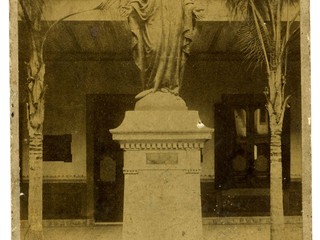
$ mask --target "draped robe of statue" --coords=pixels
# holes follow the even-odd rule
[[[134,60],[140,71],[143,90],[150,89],[154,91],[164,88],[177,91],[181,85],[186,59],[190,52],[190,45],[192,38],[193,25],[195,14],[194,0],[127,0],[125,6],[127,13],[130,28],[133,34],[132,47]]]

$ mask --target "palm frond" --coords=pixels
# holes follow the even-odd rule
[[[268,25],[267,23],[271,23],[270,19],[264,15],[268,14],[268,8],[265,10],[261,11],[254,2],[255,1],[251,0],[250,3],[250,12],[252,16],[250,19],[257,20],[258,24],[256,27],[257,30],[260,29],[266,37],[266,39],[268,42],[272,41],[271,35],[273,34],[269,32]]]
[[[239,29],[234,39],[233,40],[233,44],[237,44],[237,45],[244,57],[245,64],[246,63],[249,67],[247,68],[252,69],[250,68],[256,69],[254,68],[265,66],[265,55],[258,35],[255,27],[255,23],[252,21],[245,21]],[[266,53],[270,51],[271,45],[269,44],[265,44],[266,49]],[[262,38],[266,40],[266,36],[262,34]]]
[[[238,39],[237,43],[242,53],[244,54],[246,62],[251,66],[262,65],[264,64],[269,72],[269,61],[272,61],[272,66],[282,59],[287,51],[287,44],[291,36],[294,32],[290,30],[297,16],[296,14],[293,19],[287,21],[286,26],[282,27],[281,18],[283,8],[288,6],[297,4],[300,0],[226,0],[226,4],[230,11],[234,15],[242,15],[245,19],[242,26],[239,30],[236,39]]]
[[[293,36],[299,28],[299,27],[292,31],[292,26],[300,14],[300,11],[298,11],[293,17],[292,19],[288,19],[285,27],[283,27],[282,34],[283,34],[282,41],[281,52],[282,58],[283,56],[287,50],[287,47],[288,43]]]
[[[251,2],[253,3],[256,9],[264,20],[265,21],[271,20],[269,18],[268,8],[268,5],[266,0],[260,1],[262,0],[252,0]]]
[[[20,4],[22,10],[23,20],[25,20],[29,26],[28,27],[34,31],[40,31],[41,29],[40,23],[43,15],[43,10],[45,6],[45,4],[44,0],[19,0],[19,4]]]
[[[76,15],[97,10],[102,11],[109,9],[116,1],[117,0],[106,0],[106,1],[99,4],[98,6],[91,9],[89,9],[72,13],[65,16],[56,21],[52,24],[50,26],[43,36],[43,38],[40,50],[40,55],[43,56],[44,46],[48,35],[55,26],[66,19]]]
[[[286,6],[294,6],[298,4],[299,4],[299,0],[282,0],[280,1],[281,3],[281,9],[282,9]]]
[[[249,4],[249,0],[226,0],[226,5],[230,11],[233,16],[245,15],[247,11]]]
[[[30,8],[25,1],[26,0],[19,0],[19,3],[21,7],[22,11],[22,13],[20,13],[23,21],[27,26],[30,32],[33,28],[32,23],[28,9]]]
[[[241,16],[248,17],[252,16],[252,15],[249,9],[250,9],[250,4],[251,0],[226,0],[226,5],[227,7],[230,11],[233,16]],[[266,20],[268,19],[268,8],[267,1],[265,0],[252,0],[257,9],[263,18]]]
[[[227,6],[230,10],[233,15],[240,15],[245,16],[245,21],[242,28],[239,29],[238,36],[241,36],[240,40],[238,37],[238,42],[241,52],[245,55],[245,60],[249,66],[254,68],[265,65],[267,71],[269,71],[269,65],[268,52],[273,42],[273,29],[271,26],[271,33],[270,31],[270,27],[268,27],[266,22],[272,23],[273,20],[270,13],[270,9],[269,5],[271,0],[266,1],[256,0],[227,0],[226,3]]]
[[[96,7],[92,10],[98,10],[102,11],[110,9],[112,5],[113,6],[116,2],[117,4],[118,0],[106,0],[106,1],[101,3]]]

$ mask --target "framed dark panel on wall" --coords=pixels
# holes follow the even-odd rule
[[[70,134],[66,134],[62,135],[44,135],[43,140],[43,161],[55,161],[72,162],[71,145],[72,139],[72,135]]]

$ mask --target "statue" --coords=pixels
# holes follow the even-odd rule
[[[178,95],[183,76],[185,63],[190,52],[190,45],[192,41],[194,25],[194,20],[201,17],[202,9],[195,8],[194,0],[122,0],[121,7],[122,11],[122,15],[128,17],[129,26],[133,35],[132,46],[134,61],[140,71],[140,77],[142,82],[143,92],[138,94],[136,98],[141,98],[151,92],[162,90],[168,91]]]

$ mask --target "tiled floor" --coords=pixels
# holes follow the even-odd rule
[[[81,227],[77,226],[69,227],[44,227],[44,239],[47,240],[121,240],[122,225],[96,225],[94,226],[85,226]],[[255,239],[264,240],[270,240],[270,225],[265,223],[243,224],[219,224],[204,224],[203,227],[204,240],[257,240]],[[286,240],[302,240],[302,227],[301,223],[295,223],[286,224]],[[21,240],[24,240],[28,230],[27,228],[21,228]]]

